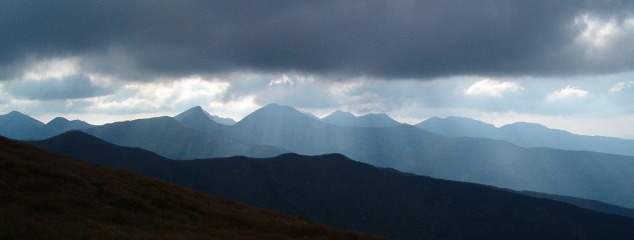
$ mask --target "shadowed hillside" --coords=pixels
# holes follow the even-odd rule
[[[361,235],[342,231],[311,223],[298,218],[260,209],[249,207],[226,200],[220,200],[171,184],[118,170],[112,170],[70,159],[36,149],[4,138],[0,138],[0,239],[269,239],[371,239]]]
[[[402,173],[391,169],[382,169],[351,160],[339,154],[333,154],[311,157],[294,154],[285,154],[274,158],[256,159],[242,157],[181,161],[169,160],[144,150],[119,147],[79,132],[70,132],[44,141],[31,143],[40,147],[111,167],[127,169],[207,192],[213,195],[257,206],[302,216],[314,221],[346,229],[398,239],[628,239],[634,232],[634,219],[590,211],[557,201],[534,198],[486,186],[442,180]]]

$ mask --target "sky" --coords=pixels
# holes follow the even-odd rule
[[[122,1],[0,1],[0,114],[19,111],[45,122],[57,116],[98,124],[129,119],[166,115],[171,116],[197,105],[214,114],[238,120],[262,106],[273,103],[291,106],[322,117],[338,109],[361,115],[369,113],[386,113],[399,121],[414,124],[430,117],[464,116],[500,125],[521,121],[536,123],[581,134],[634,138],[634,1],[540,1],[453,1],[449,0],[403,1]]]

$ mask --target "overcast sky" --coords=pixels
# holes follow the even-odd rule
[[[0,114],[16,110],[45,121],[57,116],[84,120],[96,124],[125,119],[176,114],[198,105],[213,114],[239,119],[269,102],[287,105],[322,116],[339,109],[357,114],[384,112],[398,120],[413,124],[433,116],[465,116],[500,125],[519,121],[534,122],[576,133],[634,138],[634,3],[627,1],[432,1],[152,1],[0,1]]]

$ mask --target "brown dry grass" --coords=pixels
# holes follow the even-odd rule
[[[242,205],[234,202],[212,198],[204,194],[164,182],[118,170],[113,170],[62,157],[2,138],[0,138],[0,239],[373,239],[360,234],[351,233],[306,221],[300,218]]]

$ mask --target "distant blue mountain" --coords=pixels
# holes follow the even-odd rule
[[[90,128],[95,126],[80,120],[74,120],[70,121],[67,119],[61,117],[57,117],[38,129],[37,129],[36,133],[31,136],[31,138],[36,139],[44,139],[52,137],[68,131],[74,130],[78,130]]]
[[[45,124],[31,117],[16,111],[13,111],[9,113],[4,115],[0,115],[0,135],[4,136],[8,138],[16,139],[21,140],[30,138],[34,134],[35,134],[40,127],[44,126]]]
[[[269,157],[288,152],[288,151],[278,147],[244,143],[234,139],[186,127],[171,117],[159,117],[153,118],[119,122],[104,125],[82,130],[83,131],[112,143],[123,146],[133,147],[137,147],[152,151],[166,157],[178,160],[217,157],[224,157],[238,155],[254,157]]]
[[[0,135],[19,140],[25,140],[29,139],[38,140],[45,139],[62,133],[68,131],[88,128],[94,126],[79,120],[70,121],[64,118],[58,117],[45,124],[31,117],[16,111],[14,111],[4,115],[0,115]]]
[[[237,123],[236,121],[230,118],[221,117],[217,115],[209,115],[214,122],[225,125],[229,125],[229,126],[234,124]]]
[[[338,110],[328,116],[321,119],[322,121],[330,124],[343,126],[366,127],[389,127],[396,126],[401,124],[390,117],[386,114],[369,114],[361,116],[356,116],[351,113]]]
[[[255,157],[272,157],[290,151],[305,155],[316,155],[332,153],[340,153],[354,159],[380,167],[390,167],[406,172],[446,179],[478,183],[517,190],[525,190],[597,200],[626,207],[634,207],[634,166],[634,157],[583,151],[570,151],[547,148],[523,148],[505,141],[480,138],[447,137],[408,125],[400,125],[392,127],[353,127],[328,124],[289,107],[272,104],[255,111],[234,125],[209,133],[187,127],[170,117],[136,120],[98,126],[83,130],[100,138],[119,145],[143,148],[173,159],[191,159],[240,155]]]
[[[236,123],[236,121],[230,118],[224,118],[216,115],[212,115],[210,114],[199,106],[195,106],[176,116],[174,118],[178,121],[182,123],[185,119],[190,118],[194,118],[196,122],[197,121],[201,121],[201,119],[210,120],[216,123],[223,125],[232,125]]]
[[[506,141],[522,147],[545,147],[565,150],[588,151],[634,156],[634,140],[630,140],[611,137],[578,135],[562,130],[550,129],[540,124],[519,122],[503,126],[498,128],[490,124],[468,118],[458,117],[449,117],[445,118],[430,118],[416,125],[420,129],[451,137],[463,137],[486,138]]]
[[[518,190],[526,190],[591,199],[634,208],[634,189],[628,186],[634,186],[634,157],[630,157],[591,152],[569,151],[544,148],[522,148],[504,141],[476,138],[462,138],[446,137],[407,125],[376,128],[365,128],[331,125],[312,118],[290,107],[271,104],[257,110],[223,132],[228,137],[255,144],[277,146],[299,154],[314,155],[333,153],[340,153],[357,160],[377,166],[394,168],[406,172],[446,179],[479,183]]]
[[[228,127],[227,125],[216,122],[213,117],[199,106],[196,106],[174,117],[175,120],[179,122],[183,125],[191,128],[206,132],[213,133],[221,129]]]

